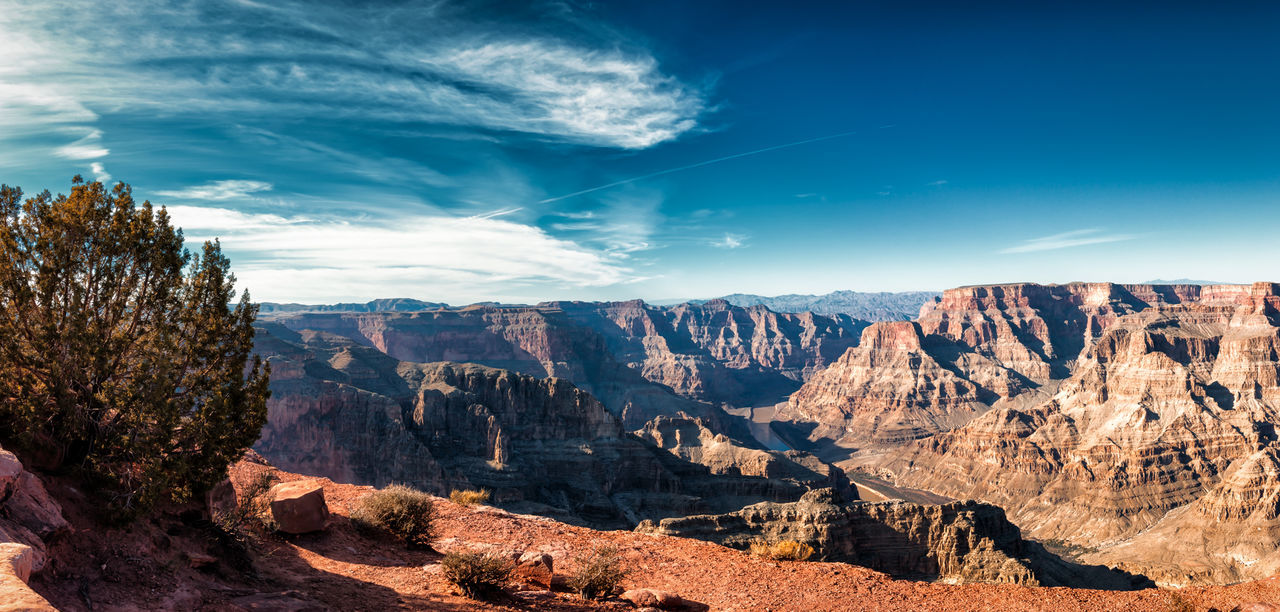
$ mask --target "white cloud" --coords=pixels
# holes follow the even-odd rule
[[[520,284],[541,283],[585,287],[612,285],[636,280],[634,272],[606,254],[550,235],[535,227],[491,217],[410,216],[369,223],[249,213],[216,207],[168,206],[172,218],[192,242],[218,238],[231,258],[240,287],[249,289],[256,300],[323,301],[366,299],[370,296],[422,294],[464,303],[509,291]]]
[[[1102,234],[1100,229],[1094,228],[1070,231],[1048,236],[1026,240],[1021,244],[1002,249],[1000,253],[1008,254],[1054,250],[1073,247],[1130,240],[1137,236],[1126,234]]]
[[[96,129],[92,129],[84,136],[70,144],[57,148],[54,153],[58,157],[73,160],[84,160],[100,158],[109,155],[109,149],[101,146],[102,132]]]
[[[157,191],[158,196],[187,200],[221,201],[246,198],[252,194],[271,190],[273,185],[267,182],[248,180],[220,180],[206,183],[202,185],[190,186],[182,189]]]
[[[106,171],[103,164],[98,162],[94,162],[90,164],[90,166],[96,180],[105,184],[110,182],[113,177],[111,174]]]
[[[469,22],[457,10],[444,13],[429,8],[366,7],[355,20],[352,11],[299,2],[221,4],[160,0],[108,3],[70,0],[29,3],[0,0],[0,32],[21,32],[21,38],[0,42],[0,125],[61,122],[92,122],[100,113],[125,111],[177,116],[219,113],[258,117],[350,117],[417,124],[448,124],[527,133],[580,144],[637,149],[674,139],[694,128],[706,105],[703,93],[662,72],[652,54],[615,39],[588,44],[536,30],[506,31]]]
[[[740,234],[726,233],[721,239],[714,240],[709,243],[712,247],[727,249],[736,249],[745,246],[746,236]]]

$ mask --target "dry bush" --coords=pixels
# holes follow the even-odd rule
[[[236,500],[235,506],[227,512],[213,512],[212,521],[218,530],[242,542],[246,539],[246,527],[268,532],[274,530],[274,522],[269,513],[270,503],[267,493],[277,480],[276,475],[268,470],[257,473]]]
[[[600,599],[613,594],[629,571],[624,567],[623,560],[618,550],[609,544],[596,547],[589,553],[574,557],[575,568],[568,578],[567,585],[584,599]]]
[[[351,513],[350,519],[356,527],[362,530],[387,533],[411,547],[424,547],[429,545],[433,534],[434,506],[430,495],[403,485],[392,485],[376,491],[360,500],[358,505]]]
[[[464,592],[469,597],[478,599],[500,593],[508,584],[516,566],[510,558],[494,553],[451,552],[445,555],[440,562],[445,577]]]
[[[487,503],[490,498],[490,492],[487,490],[453,490],[449,497],[450,501],[463,506],[469,506]]]
[[[810,545],[792,540],[781,540],[771,544],[762,539],[755,539],[750,544],[750,550],[751,554],[779,561],[803,561],[808,559],[814,554],[814,550]]]

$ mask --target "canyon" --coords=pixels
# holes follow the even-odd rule
[[[898,484],[961,499],[975,499],[1001,506],[1029,536],[1055,545],[1082,560],[1138,570],[1164,584],[1225,583],[1275,574],[1277,533],[1276,442],[1280,288],[1271,283],[1213,286],[1181,285],[1155,286],[1082,283],[1062,286],[1012,285],[954,289],[924,307],[915,323],[876,323],[864,332],[863,343],[809,381],[778,412],[793,443],[850,469],[867,470]]]
[[[925,302],[914,320],[859,320],[844,314],[778,313],[763,305],[737,306],[724,299],[659,307],[639,302],[547,302],[532,306],[481,305],[400,312],[269,312],[261,317],[259,349],[276,368],[271,418],[257,449],[281,467],[362,484],[409,482],[438,493],[461,487],[490,487],[504,507],[602,527],[629,528],[645,521],[679,532],[691,517],[729,517],[755,504],[799,504],[805,492],[832,486],[865,516],[872,502],[857,501],[858,491],[889,504],[915,503],[922,513],[973,499],[995,510],[1014,530],[1078,566],[1103,565],[1177,585],[1258,579],[1280,571],[1280,512],[1277,359],[1277,287],[1270,283],[1239,285],[1073,283],[1059,286],[1022,283],[954,288]],[[933,573],[933,579],[1055,582],[1036,573]],[[556,400],[531,410],[527,398],[544,393]],[[492,389],[525,388],[518,403]]]

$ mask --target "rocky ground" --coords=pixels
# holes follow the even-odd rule
[[[460,596],[441,574],[438,562],[444,552],[462,549],[549,553],[559,575],[571,568],[573,555],[607,541],[621,551],[632,571],[623,585],[673,591],[693,603],[688,609],[733,610],[1145,610],[1269,609],[1247,606],[1260,602],[1280,602],[1280,577],[1230,586],[1126,592],[991,585],[956,586],[895,580],[874,571],[839,563],[769,561],[711,543],[623,531],[597,531],[482,506],[462,507],[440,498],[436,503],[439,517],[435,550],[415,551],[356,533],[347,518],[354,503],[372,489],[321,480],[332,515],[327,532],[298,536],[261,536],[252,542],[247,559],[211,538],[194,513],[166,513],[157,520],[127,528],[106,528],[91,517],[83,498],[65,483],[51,482],[50,491],[62,504],[72,529],[49,547],[50,565],[31,580],[31,586],[62,610],[632,610],[625,601],[584,602],[572,594],[535,587],[516,587],[502,600],[480,603]],[[233,480],[242,487],[257,472],[274,468],[244,460],[233,468]],[[278,473],[284,482],[307,478],[296,474]]]

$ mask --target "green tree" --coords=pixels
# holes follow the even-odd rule
[[[112,189],[76,176],[69,196],[42,193],[24,200],[21,189],[0,184],[0,213],[5,229],[0,235],[0,428],[0,435],[49,459],[49,464],[82,470],[103,484],[115,510],[132,514],[165,499],[183,500],[221,480],[228,465],[256,441],[265,422],[269,371],[252,352],[254,319],[258,310],[245,292],[233,309],[235,279],[217,242],[206,242],[197,256],[184,249],[182,231],[171,226],[166,209],[135,203],[129,186],[118,182]]]

